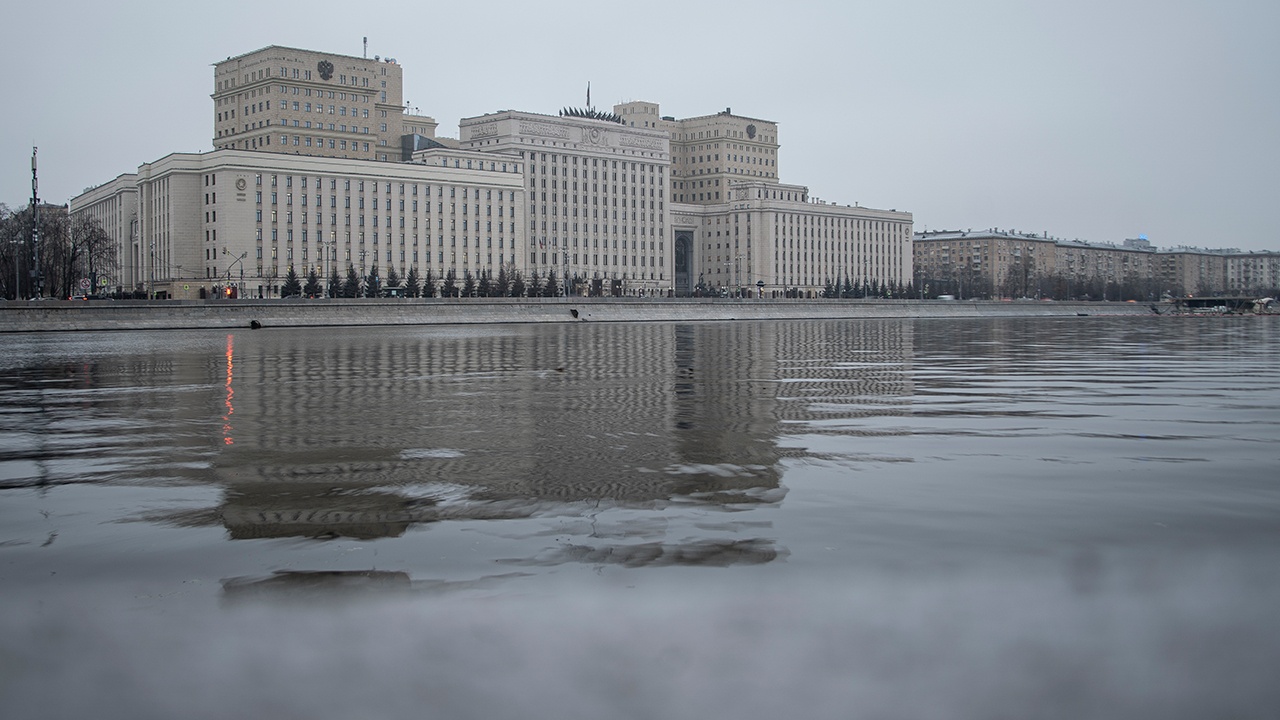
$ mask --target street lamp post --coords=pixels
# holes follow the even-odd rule
[[[337,239],[321,240],[324,263],[325,281],[327,290],[326,296],[330,298],[334,298],[334,292],[331,286],[329,271],[330,267],[329,264],[330,258],[334,251],[334,247]]]
[[[13,290],[13,298],[16,302],[20,297],[20,269],[19,256],[22,243],[22,238],[15,237],[11,244],[13,245],[13,258],[15,278]]]
[[[239,265],[240,275],[240,283],[237,289],[237,300],[243,294],[243,266],[242,261],[247,255],[247,250],[238,256],[232,256],[234,258],[227,270],[227,284],[231,285],[232,279],[231,270],[231,266]],[[231,253],[225,248],[223,248],[223,254],[231,256]]]

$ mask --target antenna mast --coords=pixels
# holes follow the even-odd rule
[[[32,250],[32,266],[30,270],[32,297],[37,299],[42,293],[42,276],[40,270],[40,224],[38,192],[37,159],[38,148],[34,146],[31,165],[32,169],[32,232],[31,236]]]
[[[367,50],[368,40],[367,36],[363,36],[363,58],[367,60]]]

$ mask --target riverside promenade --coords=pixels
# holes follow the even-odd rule
[[[1114,315],[1153,315],[1148,305],[1140,303],[1019,301],[857,300],[655,299],[557,297],[553,298],[208,300],[204,301],[60,301],[0,302],[0,332],[61,332],[123,330],[248,328],[255,324],[263,328],[299,327],[604,322],[680,322],[812,319],[1039,317]]]

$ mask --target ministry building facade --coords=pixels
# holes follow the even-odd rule
[[[290,268],[298,275],[380,271],[435,277],[511,273],[574,279],[572,291],[642,296],[711,293],[770,297],[813,296],[841,280],[904,285],[911,281],[912,216],[906,213],[814,201],[805,186],[780,183],[778,175],[778,129],[775,122],[724,112],[681,120],[661,114],[656,103],[636,102],[615,105],[612,112],[567,108],[554,115],[511,110],[461,119],[458,139],[437,137],[434,119],[405,111],[402,70],[394,60],[357,58],[274,46],[216,63],[214,75],[214,151],[169,155],[73,198],[70,211],[97,216],[118,244],[120,263],[112,286],[157,297],[205,297],[216,288],[234,286],[243,297],[275,297]]]

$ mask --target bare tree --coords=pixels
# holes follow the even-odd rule
[[[116,245],[96,219],[84,214],[71,218],[63,207],[42,205],[40,217],[40,261],[44,292],[51,297],[65,297],[83,292],[87,294],[100,285],[99,280],[113,278],[117,269]],[[29,207],[16,212],[0,207],[0,251],[4,258],[2,278],[6,298],[28,296],[36,290],[31,285],[30,273],[32,212]]]

